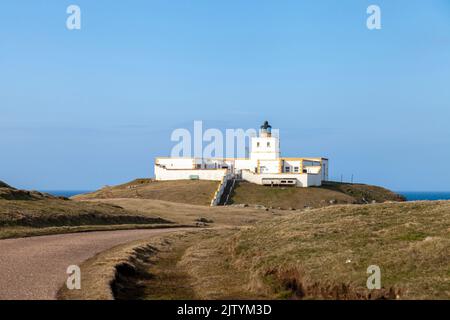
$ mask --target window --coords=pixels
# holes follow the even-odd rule
[[[270,142],[267,142],[267,147],[270,147]]]
[[[288,173],[290,172],[290,167],[285,167],[285,172]]]
[[[257,147],[260,147],[260,142],[257,142]]]
[[[294,172],[299,172],[299,167],[294,167]]]

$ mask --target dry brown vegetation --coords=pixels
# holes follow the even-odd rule
[[[56,199],[64,199],[61,197],[55,197],[48,194],[35,191],[19,190],[12,187],[0,181],[0,200],[33,200]]]
[[[105,203],[116,205],[124,208],[130,211],[156,216],[181,224],[190,224],[195,223],[200,219],[205,219],[209,221],[209,225],[217,227],[220,226],[239,226],[252,224],[264,219],[270,218],[288,213],[288,211],[278,210],[267,210],[255,208],[244,208],[228,206],[218,206],[214,207],[176,203],[172,202],[146,199],[100,199],[85,201],[82,202]]]
[[[118,297],[124,299],[361,299],[450,299],[450,202],[435,202],[392,203],[363,205],[343,205],[291,213],[270,219],[263,219],[254,225],[229,228],[205,229],[172,237],[166,242],[164,247],[152,248],[138,264],[132,263],[132,268],[122,268],[118,283],[121,290]],[[378,265],[381,269],[382,290],[370,290],[366,289],[367,269],[371,265]],[[108,261],[97,260],[99,266]]]
[[[0,180],[0,188],[13,188],[4,182]]]
[[[356,204],[391,201],[404,201],[403,197],[381,187],[359,184],[334,183],[330,182],[320,187],[310,188],[274,187],[262,186],[246,182],[239,182],[232,194],[231,203],[236,204],[258,205],[283,209],[298,209],[322,207],[337,204]],[[96,192],[72,197],[76,200],[111,199],[125,198],[161,200],[180,203],[209,206],[219,182],[198,180],[166,181],[157,181],[149,179],[138,179],[128,183],[112,187],[106,187]]]
[[[121,228],[145,228],[149,224],[170,221],[181,224],[199,224],[215,227],[137,242],[107,251],[84,263],[82,267],[85,276],[82,291],[60,293],[61,298],[78,299],[118,298],[123,299],[377,299],[450,299],[450,202],[387,203],[358,205],[353,203],[401,201],[401,197],[382,188],[362,185],[329,184],[319,188],[272,188],[241,183],[233,197],[234,202],[284,208],[301,208],[294,211],[235,206],[211,207],[204,205],[210,202],[209,188],[215,189],[217,184],[207,186],[197,181],[182,181],[165,183],[137,180],[128,184],[77,197],[75,201],[52,198],[25,200],[0,200],[0,237],[10,236],[16,230],[30,233],[53,229],[53,232],[88,231],[95,227],[108,229],[116,225]],[[370,291],[365,287],[368,265],[381,266],[383,290]],[[171,195],[167,201],[157,200],[160,192]],[[203,200],[195,204],[187,204],[182,202],[195,202],[199,189],[204,191],[199,195]]]
[[[228,247],[235,266],[242,270],[249,270],[251,275],[250,290],[271,292],[282,298],[350,298],[390,298],[397,297],[407,299],[450,299],[450,202],[414,202],[349,206],[338,206],[308,211],[261,222],[254,227],[242,231],[226,240],[217,240],[224,248]],[[381,268],[384,291],[369,292],[365,287],[367,277],[366,270],[369,265],[377,265]]]
[[[213,196],[218,186],[219,182],[215,181],[195,180],[165,181],[157,181],[150,179],[138,179],[128,183],[112,187],[105,187],[95,192],[76,196],[72,198],[78,200],[101,199],[124,198],[147,199],[163,200],[172,202],[202,205],[210,205]]]
[[[406,200],[404,197],[385,188],[377,186],[362,184],[341,183],[337,182],[324,182],[321,188],[335,191],[343,193],[350,196],[354,198],[358,204],[363,204],[375,202],[380,203],[389,201],[402,202]]]
[[[80,267],[83,277],[83,281],[81,290],[68,290],[66,286],[62,286],[58,293],[58,298],[66,300],[111,300],[123,294],[128,294],[130,297],[139,293],[140,288],[134,285],[132,288],[122,284],[123,277],[145,277],[145,273],[141,269],[149,260],[153,253],[163,249],[170,244],[169,239],[177,236],[175,234],[168,236],[153,237],[149,239],[135,241],[130,243],[118,246],[112,249],[98,254],[84,262]],[[133,285],[130,281],[129,286]]]
[[[2,187],[0,191],[0,238],[6,238],[59,233],[102,230],[140,228],[144,227],[151,228],[156,224],[160,225],[173,223],[157,216],[140,212],[127,210],[117,205],[102,203],[79,202],[56,197],[33,191],[17,190],[10,187]]]
[[[15,191],[13,200],[0,199],[0,238],[4,238],[84,231],[141,228],[151,228],[156,224],[178,223],[185,225],[199,224],[203,226],[205,222],[210,225],[240,225],[252,223],[264,218],[268,218],[278,214],[277,210],[266,211],[257,209],[249,209],[225,207],[212,208],[202,205],[192,205],[165,201],[129,198],[119,199],[99,199],[79,201],[57,198],[44,194],[19,190],[10,189]],[[31,198],[23,198],[24,195],[32,194]]]
[[[14,201],[0,200],[0,227],[22,226],[39,228],[41,227],[64,226],[94,225],[109,224],[118,224],[131,223],[135,224],[146,223],[158,223],[169,222],[155,216],[145,215],[130,212],[119,206],[103,203],[97,203],[81,202],[58,200],[18,201]]]
[[[380,187],[358,184],[333,183],[329,182],[320,187],[303,188],[285,187],[275,187],[261,186],[246,182],[240,182],[236,187],[232,195],[232,202],[236,204],[241,204],[262,205],[266,207],[272,207],[286,209],[293,209],[316,208],[339,204],[359,204],[376,202],[397,201],[404,201],[403,197],[388,190]]]

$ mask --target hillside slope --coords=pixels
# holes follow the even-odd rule
[[[213,228],[181,235],[164,242],[163,246],[139,247],[139,255],[147,258],[137,259],[132,254],[127,261],[138,272],[131,274],[117,266],[119,291],[114,291],[118,299],[226,299],[230,300],[245,299],[450,299],[450,202],[420,202],[355,205],[340,205],[300,212],[292,212],[237,229],[227,228]],[[366,285],[369,276],[367,267],[376,265],[380,268],[381,289],[369,290]],[[112,260],[100,258],[91,262],[92,273],[103,274],[103,270],[95,266],[103,266]]]
[[[0,188],[7,188],[12,189],[12,187],[0,180]]]
[[[262,186],[246,182],[239,182],[232,193],[231,204],[261,205],[267,207],[286,209],[298,209],[322,207],[337,204],[357,204],[392,201],[404,201],[403,197],[383,188],[369,185],[355,184],[328,183],[322,187],[304,188],[282,187],[272,187]],[[157,181],[150,179],[137,179],[128,183],[111,187],[107,186],[97,191],[72,197],[75,200],[116,199],[122,198],[145,199],[161,200],[180,203],[199,205],[209,205],[218,186],[218,181],[190,180],[164,181]]]
[[[55,197],[49,194],[43,193],[36,191],[19,190],[11,188],[0,188],[0,199],[7,200],[34,200],[57,199],[64,199],[62,198]]]
[[[35,200],[54,199],[58,199],[58,197],[55,197],[49,194],[43,193],[36,191],[21,190],[14,188],[0,180],[0,199],[9,200]]]
[[[254,290],[267,290],[281,297],[290,298],[364,298],[445,299],[450,299],[450,201],[433,202],[394,203],[348,206],[335,206],[293,214],[259,223],[256,227],[244,230],[227,240],[218,238],[211,244],[211,248],[220,244],[233,260],[234,264],[241,270],[250,270],[250,287]],[[371,264],[381,267],[381,282],[384,289],[369,293],[366,287],[367,269]]]
[[[137,179],[128,183],[111,187],[105,187],[97,191],[90,193],[72,197],[72,199],[77,200],[106,199],[124,198],[147,199],[151,199],[198,205],[209,205],[218,186],[219,181],[191,180],[167,181],[157,181],[149,179]]]
[[[0,189],[0,238],[41,234],[57,233],[82,230],[72,227],[88,227],[91,229],[99,229],[94,226],[122,226],[127,225],[135,227],[139,227],[139,225],[163,224],[169,224],[170,222],[155,215],[133,210],[128,210],[116,205],[103,203],[93,203],[73,201],[66,198],[55,197],[48,194],[42,193],[36,191],[18,190],[3,183]]]
[[[380,187],[360,184],[352,184],[329,182],[320,187],[303,188],[283,187],[274,187],[262,186],[245,182],[240,182],[236,187],[231,198],[231,203],[238,204],[261,205],[268,207],[279,207],[283,209],[294,209],[315,208],[338,204],[360,204],[376,202],[397,201],[404,201],[403,197],[388,190]]]
[[[6,227],[19,226],[40,228],[44,227],[67,226],[94,225],[108,225],[132,223],[132,224],[155,223],[167,222],[155,216],[140,214],[128,211],[119,206],[109,204],[69,201],[71,200],[46,199],[48,200],[27,201],[5,200],[0,200],[0,227]]]
[[[335,182],[325,182],[320,188],[341,192],[354,198],[359,204],[363,204],[376,202],[380,203],[384,202],[389,201],[401,202],[407,200],[403,196],[382,187],[372,185],[360,184],[343,183]]]

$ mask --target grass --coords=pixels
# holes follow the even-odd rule
[[[130,211],[116,205],[101,203],[78,202],[69,200],[64,200],[53,198],[38,200],[8,200],[0,199],[0,238],[6,238],[48,234],[74,232],[94,230],[104,230],[125,229],[124,225],[128,225],[127,229],[141,225],[168,224],[173,223],[154,215]]]
[[[249,284],[251,281],[251,273],[238,267],[234,262],[232,253],[228,245],[219,242],[228,239],[237,232],[237,229],[217,229],[215,230],[204,230],[195,234],[190,246],[185,251],[176,264],[177,268],[181,269],[190,276],[190,283],[193,291],[197,299],[212,300],[244,300],[269,299],[273,297],[270,293],[256,290],[249,290]],[[148,294],[145,299],[152,298]]]
[[[401,202],[406,200],[404,197],[387,189],[377,186],[362,184],[341,183],[337,182],[326,182],[320,187],[324,189],[340,192],[355,198],[357,203],[362,204],[375,202],[380,203],[388,201],[392,201]]]
[[[20,226],[12,227],[4,227],[0,228],[0,239],[18,238],[49,235],[56,234],[76,233],[83,232],[103,231],[124,230],[149,229],[166,228],[172,228],[183,227],[186,225],[157,223],[159,224],[128,224],[106,225],[94,225],[72,226],[48,227],[40,228],[24,227]]]
[[[376,297],[414,299],[450,299],[450,202],[424,202],[422,203],[382,204],[359,206],[338,206],[308,211],[301,214],[294,214],[259,223],[255,227],[244,230],[229,239],[217,239],[217,243],[230,248],[234,263],[242,270],[250,270],[252,281],[248,286],[254,291],[267,291],[281,298],[321,299],[326,298],[372,298]],[[380,266],[382,273],[382,284],[385,290],[370,292],[364,287],[367,279],[366,268],[373,264]]]
[[[215,228],[138,241],[109,250],[83,263],[83,290],[75,292],[60,291],[60,297],[67,299],[230,299],[395,299],[450,299],[450,202],[441,201],[431,202],[391,203],[358,205],[353,204],[403,200],[398,196],[385,189],[366,185],[328,184],[320,188],[272,188],[242,183],[237,187],[233,199],[235,203],[259,204],[269,207],[308,209],[299,211],[233,207],[210,207],[205,205],[208,191],[213,185],[201,185],[194,181],[162,184],[143,179],[117,187],[107,188],[98,193],[76,197],[77,201],[60,199],[40,194],[31,194],[32,200],[0,200],[0,238],[84,231],[165,227],[169,221],[184,225],[205,221]],[[365,287],[367,267],[373,264],[381,266],[383,290],[370,291]],[[157,200],[159,192],[173,201]],[[200,189],[204,190],[198,197],[201,201],[193,200]],[[4,195],[24,195],[7,191]]]
[[[167,181],[157,181],[150,179],[138,179],[128,183],[112,187],[107,187],[92,193],[73,197],[73,199],[78,200],[103,199],[120,198],[149,199],[169,201],[172,202],[209,206],[213,196],[218,186],[219,181],[191,180]]]
[[[142,264],[151,256],[154,251],[167,245],[167,240],[162,237],[153,237],[149,239],[140,240],[114,247],[114,248],[98,254],[87,260],[80,266],[83,277],[81,290],[69,290],[63,285],[57,295],[59,299],[66,300],[113,300],[119,289],[116,283],[119,277],[118,268],[120,266],[124,269],[128,266],[137,266]],[[138,288],[133,287],[133,295]]]
[[[329,182],[320,187],[309,188],[275,187],[262,186],[246,182],[239,182],[232,195],[231,201],[235,204],[246,204],[285,209],[298,209],[323,207],[333,204],[351,204],[392,201],[404,201],[402,197],[390,191],[380,187],[358,184],[335,183]],[[138,179],[128,183],[112,187],[106,187],[98,191],[88,194],[76,196],[72,199],[81,200],[106,199],[124,199],[122,198],[161,200],[179,203],[209,206],[219,182],[202,180],[194,181],[189,180],[173,181],[157,181],[149,179]]]
[[[13,188],[4,182],[0,180],[0,188],[7,188],[11,189]]]
[[[269,219],[263,219],[253,225],[226,228],[204,229],[165,239],[163,247],[152,247],[141,252],[146,258],[132,264],[133,268],[125,268],[125,276],[119,277],[120,299],[147,299],[450,299],[450,202],[440,201],[436,202],[423,202],[333,206],[289,214]],[[382,290],[370,290],[366,289],[367,269],[371,265],[378,265],[381,269]],[[99,259],[91,268],[103,268],[104,264],[111,264],[108,259]],[[91,271],[97,274],[101,271]]]
[[[167,243],[171,245],[161,246],[152,256],[144,270],[147,275],[144,280],[139,279],[139,283],[143,288],[137,298],[144,298],[150,300],[165,300],[188,299],[190,300],[198,298],[195,293],[191,284],[192,278],[185,268],[180,268],[178,263],[184,254],[187,248],[192,244],[194,237],[189,234],[180,234],[177,238],[173,236]],[[116,299],[126,299],[130,296],[116,296]],[[173,245],[174,241],[178,244]],[[126,282],[130,283],[128,278]],[[135,293],[135,290],[130,291]]]
[[[130,244],[122,245],[101,253],[81,264],[81,272],[84,276],[81,290],[68,290],[63,286],[59,291],[57,298],[71,300],[93,300],[100,299],[135,300],[146,299],[150,300],[233,299],[258,299],[266,297],[245,292],[247,280],[240,276],[245,274],[234,268],[221,258],[220,252],[214,252],[208,246],[208,238],[232,234],[236,230],[222,229],[203,229],[198,231],[182,231],[166,236],[136,241]],[[206,262],[210,268],[197,268],[199,259]]]
[[[330,205],[330,202],[337,204],[340,203],[352,203],[356,202],[354,198],[340,192],[318,188],[306,188],[284,187],[271,187],[258,185],[246,182],[240,182],[232,193],[231,202],[235,204],[240,204],[261,205],[267,207],[271,207],[285,209],[303,209],[307,207],[321,207]]]
[[[369,185],[337,183],[328,182],[320,187],[301,188],[287,187],[275,187],[261,186],[246,182],[240,182],[235,189],[232,195],[231,202],[237,204],[241,204],[262,205],[266,207],[272,207],[284,209],[293,209],[318,208],[338,204],[358,204],[375,202],[396,201],[405,201],[402,197],[384,188]]]
[[[287,214],[287,211],[277,210],[271,210],[267,211],[263,209],[251,208],[242,208],[227,206],[221,206],[213,207],[197,205],[184,204],[157,200],[145,199],[132,199],[127,198],[123,199],[100,199],[85,201],[82,202],[103,203],[116,205],[124,208],[129,211],[160,217],[166,220],[181,224],[190,224],[195,223],[199,219],[205,219],[210,222],[209,225],[217,227],[236,226],[240,226],[252,224],[265,219],[269,219],[275,216]]]
[[[172,223],[182,225],[195,225],[200,221],[206,221],[208,225],[217,226],[229,226],[246,225],[284,213],[277,210],[266,211],[258,209],[225,207],[213,207],[178,203],[156,200],[127,198],[123,199],[100,199],[80,201],[49,198],[42,200],[0,200],[0,238],[6,238],[97,230],[110,230],[140,228],[148,225]]]

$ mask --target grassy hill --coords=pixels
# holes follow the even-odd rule
[[[194,180],[166,181],[157,181],[150,179],[137,179],[128,183],[111,187],[107,186],[93,193],[78,195],[72,198],[76,200],[105,199],[123,198],[150,199],[160,200],[198,205],[210,205],[211,200],[218,186],[219,182],[215,181]]]
[[[0,188],[7,188],[12,189],[12,187],[0,180]]]
[[[231,204],[261,205],[268,207],[287,209],[303,209],[307,207],[315,208],[338,204],[358,204],[391,201],[404,201],[402,197],[386,189],[374,186],[358,184],[328,183],[320,187],[309,188],[275,187],[262,186],[246,182],[239,182],[234,191],[231,198]],[[180,203],[199,205],[210,205],[211,200],[218,186],[218,182],[201,180],[157,181],[149,179],[138,179],[128,183],[111,187],[105,187],[95,192],[76,196],[71,199],[78,200],[109,199],[125,198],[161,200]]]
[[[246,182],[240,182],[236,187],[232,195],[231,202],[237,204],[241,204],[262,205],[266,207],[279,207],[283,209],[303,209],[308,207],[313,208],[323,207],[336,204],[360,204],[376,202],[397,201],[404,201],[403,197],[388,190],[380,187],[360,184],[353,184],[330,182],[325,183],[320,187],[303,188],[283,187],[272,187],[256,185]]]
[[[363,204],[376,202],[379,203],[390,201],[401,202],[406,200],[404,197],[385,188],[377,186],[372,185],[360,184],[342,183],[336,182],[325,182],[320,188],[324,189],[340,192],[350,196],[354,198],[358,204]]]
[[[163,224],[171,223],[155,215],[145,213],[132,210],[127,210],[119,206],[111,204],[101,203],[78,202],[63,198],[55,197],[47,194],[34,191],[18,190],[3,183],[0,189],[0,238],[54,233],[69,232],[98,229],[119,228],[143,227],[144,225]]]
[[[358,205],[341,205],[298,212],[285,211],[284,215],[262,220],[258,223],[237,228],[216,228],[175,235],[157,244],[136,247],[135,254],[130,255],[129,250],[119,255],[122,259],[116,269],[112,268],[117,252],[111,251],[105,257],[99,256],[81,268],[87,268],[89,274],[103,274],[109,270],[116,270],[116,295],[118,299],[335,299],[450,299],[450,201],[434,202],[389,203]],[[366,288],[367,268],[375,264],[381,268],[381,290],[370,290]],[[97,299],[96,293],[83,291],[81,298]],[[80,299],[79,292],[72,292],[72,299]],[[92,286],[96,286],[97,280],[93,279]]]
[[[219,227],[241,226],[253,224],[264,219],[269,219],[275,216],[290,213],[290,211],[272,210],[268,211],[250,207],[245,208],[229,206],[210,206],[196,205],[158,200],[150,199],[118,198],[116,199],[102,199],[84,200],[80,202],[102,203],[106,203],[119,206],[133,212],[138,212],[142,214],[148,214],[161,217],[179,224],[191,224],[204,221],[210,226]]]
[[[209,251],[209,257],[219,257],[215,264],[220,271],[220,265],[232,266],[232,273],[246,272],[247,287],[253,292],[265,293],[270,297],[304,299],[371,299],[375,298],[430,299],[450,299],[450,201],[436,202],[391,203],[349,206],[336,206],[318,209],[292,214],[258,223],[255,227],[246,229],[227,237],[213,237],[191,249],[191,254],[184,257],[185,262],[195,269],[200,278],[208,267],[207,261],[196,260],[194,255],[201,256],[201,252]],[[370,292],[366,287],[367,269],[371,264],[381,267],[381,282],[383,289]],[[227,283],[226,278],[233,275],[223,270],[222,282]]]
[[[54,196],[36,191],[19,190],[12,188],[0,188],[0,199],[7,200],[33,200],[56,199],[61,199],[63,198],[54,197]]]
[[[67,201],[55,199],[48,200],[28,201],[16,201],[0,200],[0,227],[6,227],[19,226],[39,228],[47,227],[64,226],[97,225],[107,224],[109,225],[129,223],[133,224],[156,223],[167,222],[157,217],[153,217],[135,213],[126,210],[119,206],[102,203],[96,203]]]
[[[56,199],[64,199],[64,197],[56,197],[49,194],[36,191],[21,190],[14,188],[0,180],[0,200],[33,200]]]

